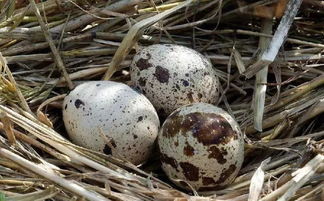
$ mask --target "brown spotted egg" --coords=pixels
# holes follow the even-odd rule
[[[166,117],[176,109],[184,105],[197,102],[214,103],[217,101],[219,94],[219,81],[215,71],[208,59],[198,52],[192,49],[183,46],[167,44],[156,44],[144,48],[135,55],[131,64],[131,80],[143,93],[152,103],[155,107],[160,115]]]
[[[213,105],[204,103],[197,103],[184,106],[176,110],[167,118],[159,132],[158,143],[162,168],[171,181],[183,188],[190,189],[187,184],[190,184],[196,191],[206,191],[220,188],[232,182],[238,174],[242,164],[244,156],[244,143],[243,136],[237,123],[227,112]]]
[[[67,95],[64,100],[63,117],[66,129],[70,138],[75,144],[118,157],[125,159],[137,165],[145,162],[148,158],[151,152],[158,133],[159,125],[159,120],[155,109],[148,99],[143,95],[124,84],[110,81],[91,81],[78,86]]]

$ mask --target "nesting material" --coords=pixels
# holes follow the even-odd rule
[[[321,200],[323,196],[323,149],[324,129],[323,122],[324,78],[323,3],[313,0],[281,0],[271,1],[263,0],[217,1],[213,0],[159,1],[128,0],[96,1],[62,1],[52,0],[40,1],[2,0],[0,17],[0,199],[11,200],[47,200],[60,201],[81,199],[138,201],[143,200],[263,200]],[[163,45],[168,44],[179,45],[198,52],[210,61],[219,80],[219,94],[217,102],[213,104],[229,113],[238,124],[244,136],[244,162],[233,182],[212,191],[197,191],[197,187],[186,187],[174,185],[177,181],[165,174],[159,161],[159,154],[154,150],[151,157],[141,166],[136,166],[119,156],[102,153],[102,148],[94,150],[80,146],[73,142],[66,133],[62,113],[64,109],[63,100],[73,87],[90,81],[109,80],[133,86],[131,67],[134,56],[142,50],[156,44]],[[102,142],[114,152],[113,142],[104,128],[98,130]],[[269,32],[261,27],[266,16]],[[267,64],[267,70],[257,72]],[[162,92],[156,99],[166,97]],[[271,41],[268,45],[264,45],[267,40]]]

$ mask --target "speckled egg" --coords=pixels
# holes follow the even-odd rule
[[[160,115],[166,117],[176,109],[184,105],[197,102],[214,103],[216,102],[219,96],[219,81],[215,71],[208,59],[198,52],[192,49],[183,46],[167,44],[156,44],[144,48],[135,55],[131,64],[131,80],[143,93],[152,103],[155,107]]]
[[[145,162],[148,158],[151,152],[158,133],[159,125],[159,120],[155,109],[148,99],[143,95],[124,84],[110,81],[91,81],[78,86],[65,97],[63,107],[63,118],[66,129],[70,138],[74,143],[85,147],[121,158],[125,159],[137,165]]]
[[[167,118],[159,132],[158,143],[163,170],[170,179],[172,181],[179,186],[188,189],[188,183],[197,191],[205,191],[218,189],[230,183],[234,180],[240,169],[244,158],[244,143],[243,136],[237,123],[227,112],[213,105],[204,103],[197,103],[184,106],[175,111]]]

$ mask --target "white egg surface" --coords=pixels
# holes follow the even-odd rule
[[[135,55],[131,64],[131,80],[143,93],[152,103],[155,107],[160,115],[166,117],[176,109],[184,105],[197,102],[216,103],[219,95],[219,81],[215,71],[208,59],[198,52],[192,49],[183,46],[167,44],[156,44],[144,48]]]
[[[214,190],[224,186],[230,183],[234,180],[240,169],[244,158],[244,143],[243,136],[237,123],[229,114],[220,108],[206,103],[196,103],[189,105],[183,106],[172,113],[165,121],[160,130],[158,138],[158,143],[162,168],[171,181],[183,188],[190,189],[186,183],[189,183],[196,191],[205,191]]]
[[[155,109],[148,99],[143,95],[139,93],[125,84],[109,81],[89,81],[78,86],[65,97],[63,105],[63,118],[66,129],[70,138],[75,144],[118,157],[125,159],[137,165],[145,162],[148,158],[151,152],[158,133],[159,125],[159,120]]]

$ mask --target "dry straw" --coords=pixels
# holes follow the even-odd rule
[[[48,0],[43,2],[34,0],[27,1],[1,0],[0,25],[0,200],[121,200],[213,200],[217,201],[242,200],[284,201],[289,200],[324,200],[324,159],[323,155],[324,129],[324,55],[323,2],[314,0],[275,0],[271,1],[191,0],[184,1],[174,0],[118,0],[102,1]],[[240,125],[246,136],[245,162],[238,176],[233,183],[221,189],[210,192],[189,192],[176,188],[164,175],[155,156],[142,167],[136,167],[130,163],[74,145],[66,139],[61,116],[62,100],[69,89],[84,81],[106,79],[129,83],[130,79],[128,69],[134,53],[143,47],[155,43],[173,43],[187,46],[199,51],[211,60],[221,80],[222,90],[219,106],[230,112]]]

